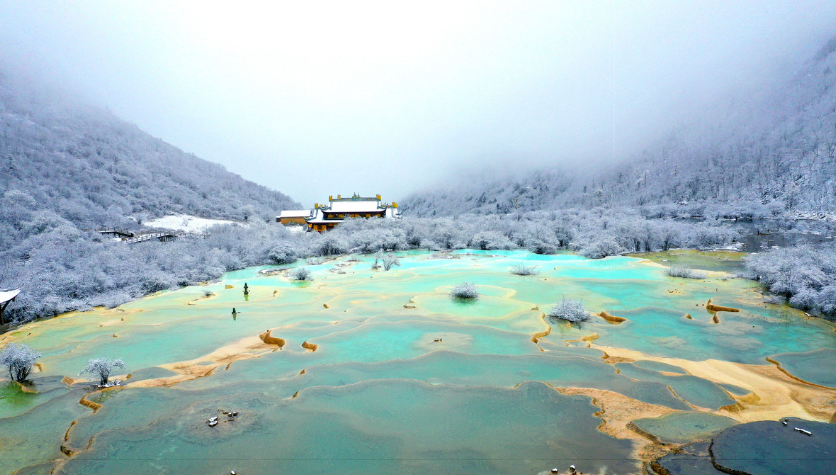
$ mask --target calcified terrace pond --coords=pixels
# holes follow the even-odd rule
[[[829,422],[836,411],[834,325],[787,308],[765,304],[755,284],[714,270],[703,281],[667,277],[663,265],[631,256],[592,260],[569,254],[542,256],[513,251],[464,251],[442,256],[419,252],[400,255],[402,265],[388,272],[371,270],[369,257],[343,257],[312,266],[314,282],[292,283],[275,267],[259,267],[226,274],[221,282],[161,293],[113,309],[71,314],[26,325],[2,338],[2,343],[22,341],[44,355],[29,387],[0,380],[0,473],[229,474],[317,473],[366,474],[537,474],[574,464],[586,474],[640,474],[643,464],[684,443],[707,438],[736,423],[792,417]],[[90,357],[123,357],[130,375],[122,387],[99,391],[75,376]],[[544,319],[544,310],[563,296],[581,299],[592,312],[607,312],[577,327]],[[475,303],[451,300],[450,288],[463,281],[475,282],[481,294]],[[513,276],[508,268],[517,263],[539,266],[539,276]],[[219,425],[210,428],[206,420],[219,415]],[[242,293],[245,281],[251,290],[247,301]],[[717,269],[708,255],[706,269]],[[233,419],[221,411],[238,411]]]

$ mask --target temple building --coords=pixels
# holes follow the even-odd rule
[[[400,218],[397,203],[383,203],[379,194],[374,197],[362,197],[355,194],[350,198],[342,198],[340,194],[336,198],[329,196],[329,204],[316,204],[306,221],[309,231],[316,231],[321,232],[331,229],[347,218],[373,218],[396,219]]]
[[[276,221],[284,225],[294,224],[307,225],[306,220],[314,215],[311,210],[284,210],[276,217]]]

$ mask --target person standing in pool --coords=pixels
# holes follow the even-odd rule
[[[238,313],[234,307],[232,310],[233,321],[237,320],[237,315]]]
[[[249,294],[248,286],[246,282],[244,285],[244,294],[245,296]]]

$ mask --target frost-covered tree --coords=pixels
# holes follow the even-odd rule
[[[400,266],[400,260],[395,256],[391,254],[387,253],[383,259],[383,265],[384,271],[388,271],[394,266]]]
[[[41,354],[33,350],[28,346],[24,344],[9,343],[0,352],[0,365],[6,366],[10,378],[15,381],[22,382],[27,379],[33,366]]]
[[[268,256],[275,264],[289,264],[296,261],[296,249],[290,243],[284,242],[278,244],[271,249]]]
[[[108,382],[111,373],[114,368],[119,368],[124,370],[125,365],[121,358],[113,360],[105,357],[89,359],[85,368],[79,372],[79,377],[85,374],[89,374],[99,378],[99,386],[106,386]]]
[[[656,225],[656,232],[658,239],[662,251],[667,251],[679,244],[681,233],[680,228],[674,221],[667,220]]]
[[[339,255],[341,254],[348,253],[349,249],[348,241],[341,235],[334,232],[328,232],[316,238],[312,245],[312,255],[323,256]]]
[[[414,230],[407,226],[405,222],[401,221],[371,218],[353,218],[345,221],[331,233],[342,238],[348,243],[348,247],[353,251],[367,254],[381,250],[388,250],[392,251],[410,249],[410,245],[407,240],[407,230]]]
[[[578,252],[585,257],[593,259],[598,259],[614,255],[618,255],[624,252],[624,249],[613,238],[607,237],[602,237],[604,238],[595,239],[590,242],[584,243]]]
[[[475,249],[486,250],[511,249],[516,247],[512,241],[507,236],[500,232],[492,230],[487,231],[481,231],[474,235],[470,242],[470,247]]]

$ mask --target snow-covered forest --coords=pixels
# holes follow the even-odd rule
[[[699,119],[681,123],[664,138],[634,157],[614,157],[620,165],[592,169],[581,172],[549,167],[511,178],[498,174],[494,177],[475,179],[470,175],[463,177],[462,183],[416,193],[401,201],[404,212],[411,215],[430,216],[470,213],[490,214],[564,207],[611,206],[665,206],[670,214],[678,214],[677,205],[684,206],[682,213],[734,217],[768,216],[781,214],[834,215],[836,211],[836,86],[836,43],[835,37],[789,79],[756,92],[731,96],[710,114]]]
[[[836,318],[836,245],[831,244],[819,247],[799,246],[773,250],[767,253],[753,255],[748,258],[747,267],[752,272],[751,276],[764,284],[774,294],[787,297],[791,305],[819,314]]]
[[[131,245],[82,231],[67,221],[39,221],[38,211],[12,207],[7,195],[1,209],[16,212],[3,215],[3,219],[18,219],[10,224],[31,234],[24,242],[28,247],[26,260],[17,257],[22,247],[15,246],[0,255],[0,287],[22,287],[24,291],[8,314],[19,321],[100,306],[116,306],[149,293],[217,279],[225,272],[260,264],[290,264],[300,260],[351,253],[373,254],[379,251],[481,249],[525,249],[542,255],[568,249],[589,258],[679,248],[714,249],[735,245],[741,237],[740,228],[733,223],[713,220],[697,221],[648,218],[631,209],[604,209],[545,211],[484,216],[471,214],[453,217],[382,220],[351,219],[328,233],[295,233],[278,224],[254,221],[246,225],[224,225],[211,228],[206,239],[183,239],[172,242],[152,241]],[[803,247],[796,251],[778,250],[756,255],[750,263],[751,278],[759,278],[777,294],[793,297],[793,304],[817,314],[834,317],[833,293],[836,247],[822,248]]]
[[[584,211],[563,211],[487,216],[468,215],[452,218],[417,218],[398,220],[349,220],[329,233],[293,233],[278,224],[255,220],[246,225],[228,225],[212,227],[204,239],[182,239],[172,242],[151,241],[132,245],[103,237],[97,233],[82,231],[72,223],[38,208],[34,201],[19,191],[6,192],[2,200],[2,220],[26,236],[21,242],[7,242],[0,256],[0,287],[25,289],[9,312],[10,318],[20,321],[99,306],[116,306],[149,293],[219,278],[224,272],[262,264],[287,264],[306,258],[354,253],[424,249],[441,251],[467,248],[482,249],[527,249],[537,253],[553,253],[563,249],[572,249],[587,257],[598,258],[629,252],[653,251],[681,247],[708,249],[731,245],[739,235],[732,226],[714,223],[648,219],[628,209],[615,215],[601,208]]]

